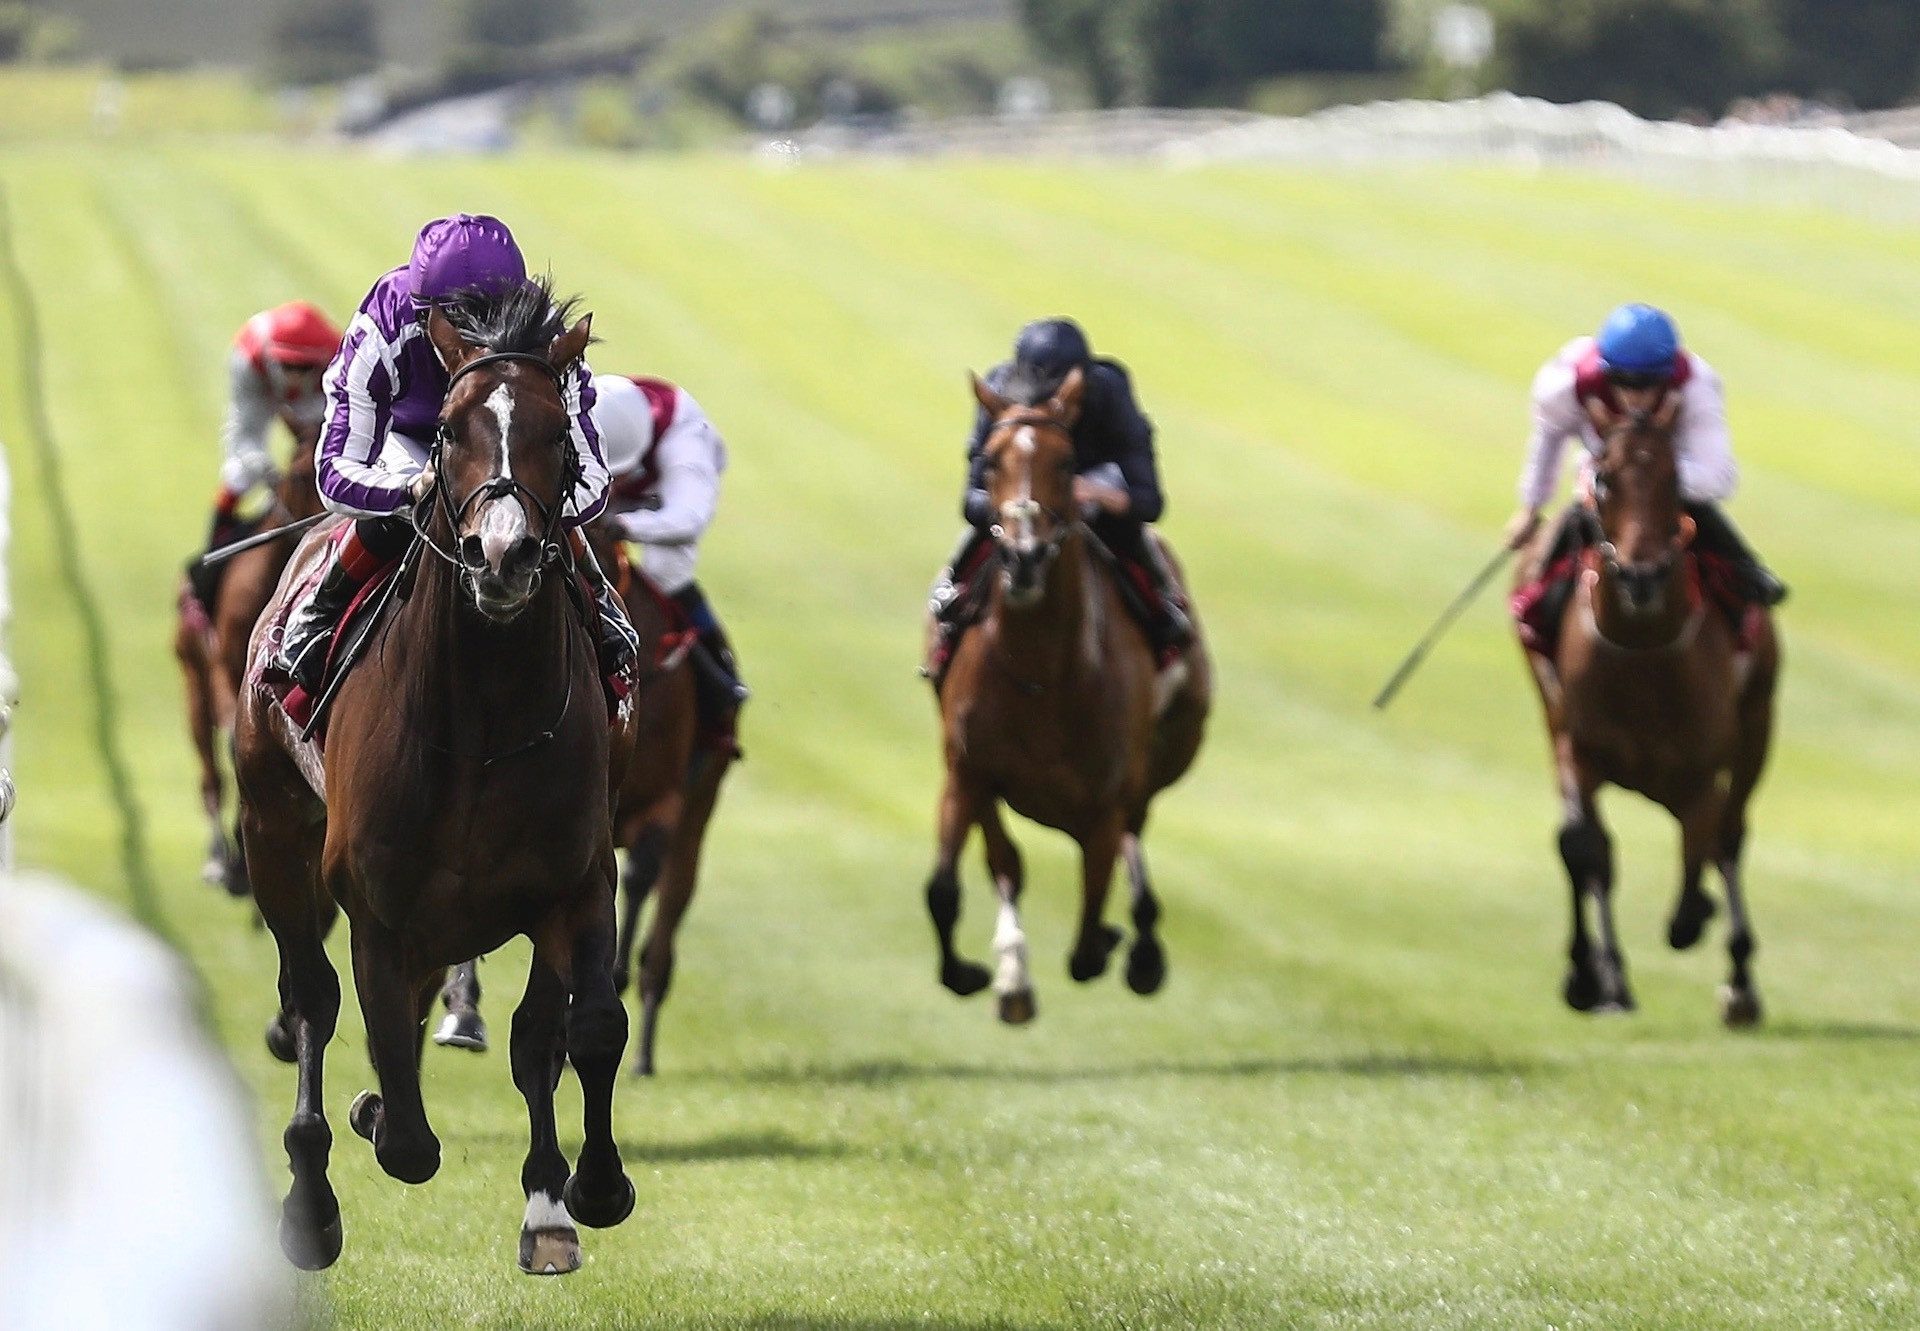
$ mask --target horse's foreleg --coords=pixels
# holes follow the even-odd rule
[[[1131,892],[1131,915],[1136,931],[1136,938],[1129,952],[1126,974],[1127,985],[1137,994],[1148,995],[1157,991],[1164,981],[1166,972],[1165,953],[1157,932],[1160,910],[1158,899],[1152,888],[1138,832],[1128,832],[1122,843],[1122,854],[1127,868]]]
[[[1124,936],[1120,930],[1104,922],[1104,908],[1124,833],[1121,817],[1116,815],[1098,826],[1081,840],[1083,884],[1081,917],[1076,945],[1069,959],[1070,976],[1077,982],[1091,981],[1105,972],[1112,953]]]
[[[596,1228],[607,1228],[625,1220],[634,1208],[635,1190],[623,1167],[612,1124],[614,1089],[629,1033],[628,1016],[612,981],[615,937],[614,867],[610,848],[598,881],[590,883],[572,941],[572,993],[566,1020],[566,1050],[582,1085],[583,1141],[574,1175],[565,1183],[564,1202],[569,1213],[580,1223]]]
[[[419,1073],[421,1016],[419,975],[409,975],[400,943],[378,927],[362,920],[353,930],[352,946],[355,980],[367,1034],[369,1053],[380,1087],[379,1093],[363,1092],[354,1101],[349,1117],[355,1131],[373,1143],[378,1161],[387,1174],[409,1183],[423,1183],[439,1170],[441,1147],[428,1122],[421,1096]]]
[[[1682,950],[1692,947],[1701,937],[1705,925],[1715,912],[1714,903],[1703,887],[1704,868],[1716,851],[1724,808],[1724,797],[1716,782],[1709,782],[1690,803],[1677,811],[1681,825],[1683,867],[1681,888],[1668,923],[1668,940],[1673,949]]]
[[[440,996],[447,1013],[432,1036],[437,1045],[484,1052],[488,1049],[487,1027],[478,1009],[482,991],[477,972],[477,960],[470,960],[449,969]]]
[[[1730,919],[1728,947],[1732,970],[1729,980],[1720,993],[1721,1020],[1730,1027],[1755,1026],[1762,1018],[1762,1006],[1748,966],[1757,947],[1745,903],[1741,863],[1747,831],[1746,808],[1764,770],[1770,742],[1772,720],[1771,679],[1765,692],[1758,693],[1742,710],[1742,732],[1713,852],[1717,868],[1725,885]]]
[[[626,865],[621,884],[619,929],[615,952],[614,979],[617,992],[624,994],[631,979],[631,968],[644,905],[659,878],[671,828],[658,823],[645,826],[628,849]]]
[[[960,897],[957,865],[967,837],[975,819],[975,799],[964,790],[957,776],[950,769],[939,803],[936,865],[924,891],[927,905],[934,927],[941,958],[940,981],[955,994],[969,996],[988,986],[992,978],[984,967],[961,958],[954,949],[954,934],[960,914]]]
[[[1562,737],[1555,744],[1566,815],[1557,840],[1570,885],[1572,918],[1568,971],[1562,993],[1568,1005],[1579,1011],[1629,1011],[1634,1006],[1627,984],[1612,909],[1614,870],[1611,840],[1600,821],[1594,797],[1599,783],[1573,753],[1571,742]],[[1597,945],[1588,932],[1585,903],[1590,899],[1596,908],[1599,937]]]
[[[567,1162],[558,1144],[553,1099],[563,1054],[561,1040],[567,1000],[567,981],[554,964],[553,949],[536,945],[523,999],[512,1019],[510,1054],[513,1079],[529,1110],[530,1142],[521,1177],[527,1201],[519,1243],[519,1268],[530,1274],[566,1274],[578,1269],[581,1259],[577,1229],[562,1199],[568,1174]]]
[[[1018,850],[1008,835],[996,801],[988,798],[982,804],[979,824],[983,833],[988,867],[1000,901],[993,944],[996,960],[993,987],[998,1000],[999,1018],[1009,1024],[1024,1024],[1034,1019],[1037,1009],[1028,966],[1028,945],[1017,907],[1024,890],[1024,870]]]

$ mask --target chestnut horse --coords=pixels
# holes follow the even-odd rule
[[[1021,858],[1002,821],[999,803],[1074,838],[1082,852],[1082,900],[1078,936],[1068,961],[1071,977],[1084,983],[1102,974],[1123,934],[1102,920],[1116,859],[1124,858],[1131,883],[1135,936],[1125,972],[1130,989],[1145,996],[1163,983],[1167,960],[1156,929],[1160,912],[1140,843],[1153,796],[1183,775],[1198,752],[1211,701],[1211,666],[1199,637],[1165,680],[1158,676],[1154,651],[1101,563],[1094,536],[1075,515],[1072,428],[1080,409],[1083,379],[1076,369],[1049,402],[1037,407],[1020,406],[973,379],[974,393],[989,414],[987,486],[997,518],[989,609],[960,639],[939,696],[947,775],[939,803],[936,864],[925,893],[941,956],[940,979],[953,992],[969,996],[993,982],[1003,1022],[1029,1022],[1037,1012],[1018,907],[1024,884]],[[960,902],[957,866],[965,841],[978,825],[999,898],[994,973],[957,955],[953,940]]]
[[[248,640],[296,546],[287,538],[255,547],[226,561],[213,605],[190,611],[187,590],[183,584],[174,648],[185,683],[189,731],[200,765],[200,791],[210,830],[208,853],[202,871],[203,880],[221,885],[236,897],[248,894],[245,873],[225,824],[225,795],[218,754],[223,741],[230,747],[235,703],[245,671]],[[317,514],[322,510],[313,469],[318,427],[297,437],[289,462],[275,489],[275,505],[260,527],[262,533]]]
[[[1751,639],[1745,646],[1726,615],[1703,595],[1697,557],[1688,550],[1694,526],[1683,511],[1672,435],[1679,395],[1671,396],[1654,410],[1618,415],[1597,403],[1590,411],[1606,445],[1595,469],[1594,509],[1603,539],[1587,553],[1560,630],[1554,665],[1527,653],[1542,700],[1564,812],[1558,845],[1571,885],[1572,929],[1564,998],[1577,1011],[1628,1011],[1633,1007],[1613,914],[1614,865],[1611,840],[1599,817],[1595,793],[1607,783],[1638,792],[1673,813],[1682,829],[1682,881],[1667,933],[1671,947],[1684,950],[1697,942],[1716,907],[1701,884],[1710,861],[1726,886],[1731,976],[1719,994],[1722,1019],[1728,1026],[1751,1026],[1761,1018],[1761,1003],[1748,966],[1756,946],[1743,892],[1740,863],[1747,830],[1746,809],[1767,761],[1780,654],[1770,615],[1750,610]],[[1587,901],[1596,907],[1598,939],[1589,935]]]
[[[653,1076],[659,1014],[672,980],[676,931],[695,891],[704,840],[725,774],[737,755],[734,747],[700,743],[692,655],[684,645],[642,673],[632,696],[635,731],[641,739],[619,794],[614,819],[616,843],[625,848],[624,897],[614,973],[616,987],[623,995],[629,983],[643,905],[658,887],[655,908],[645,939],[639,944],[641,1021],[635,1074]],[[619,590],[642,645],[663,641],[671,626],[659,599],[645,586],[611,527],[602,521],[588,529],[595,556]],[[480,994],[476,962],[469,961],[450,971],[443,997],[449,1012],[434,1037],[437,1043],[476,1050],[486,1049],[486,1029],[478,1009]]]
[[[612,1131],[612,1099],[628,1023],[613,984],[615,858],[609,813],[632,743],[626,710],[610,736],[593,639],[570,595],[563,512],[574,485],[567,385],[590,337],[587,318],[568,328],[543,283],[528,283],[455,325],[436,307],[425,331],[451,379],[433,448],[434,487],[413,512],[419,536],[397,576],[397,607],[336,693],[322,762],[270,696],[260,673],[279,617],[271,608],[255,635],[237,739],[242,841],[258,904],[280,950],[281,1024],[291,1033],[299,1067],[296,1106],[284,1138],[293,1177],[281,1224],[282,1247],[297,1265],[316,1270],[335,1261],[343,1244],[339,1207],[326,1173],[331,1136],[322,1105],[322,1058],[339,1010],[339,983],[322,944],[339,907],[349,918],[354,975],[380,1091],[358,1096],[348,1117],[389,1175],[418,1184],[437,1172],[441,1150],[422,1105],[419,1066],[426,1014],[447,967],[525,935],[532,941],[532,966],[512,1030],[512,1076],[528,1107],[532,1140],[520,1175],[527,1200],[519,1247],[521,1270],[565,1274],[581,1262],[577,1225],[619,1224],[635,1203]],[[572,1061],[583,1087],[584,1143],[571,1178],[557,1135],[553,1096],[564,1061]],[[282,579],[280,598],[310,580],[330,531],[310,536]]]

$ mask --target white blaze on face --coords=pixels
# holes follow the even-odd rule
[[[510,496],[485,503],[480,516],[479,534],[487,564],[497,574],[501,572],[506,553],[528,533],[524,510],[517,497]],[[496,387],[483,405],[493,414],[498,427],[500,443],[499,475],[511,478],[511,466],[508,445],[514,403],[510,388],[504,383]]]

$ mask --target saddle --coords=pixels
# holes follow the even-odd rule
[[[1514,592],[1508,604],[1522,645],[1528,651],[1550,662],[1555,658],[1565,613],[1585,564],[1585,545],[1552,561],[1543,573]],[[1690,551],[1685,561],[1697,595],[1725,617],[1736,634],[1736,651],[1753,651],[1766,611],[1746,593],[1739,569],[1733,560],[1714,552]]]
[[[288,718],[302,729],[302,738],[312,738],[324,749],[328,704],[395,598],[387,593],[406,561],[405,557],[388,562],[364,583],[346,609],[332,639],[322,674],[322,689],[318,698],[309,696],[304,688],[285,679],[262,679]],[[307,602],[332,561],[319,559],[302,579],[297,593],[283,599],[275,611],[267,642],[278,643],[295,608]],[[328,538],[336,547],[347,540],[353,528],[345,523]]]

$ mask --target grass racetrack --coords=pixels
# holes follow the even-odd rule
[[[1657,192],[1600,178],[1466,170],[1359,173],[985,165],[843,165],[783,171],[721,159],[404,162],[245,147],[8,150],[0,158],[18,249],[40,307],[49,407],[86,573],[98,591],[158,905],[211,986],[213,1016],[259,1101],[260,1149],[277,1198],[292,1080],[259,1040],[273,1000],[273,948],[238,906],[196,881],[202,835],[169,645],[178,561],[201,536],[216,469],[223,351],[244,316],[305,294],[342,316],[433,213],[493,210],[596,312],[597,366],[685,382],[728,434],[734,461],[702,577],[736,636],[755,697],[682,947],[655,1083],[623,1082],[617,1122],[641,1204],[624,1228],[583,1235],[588,1265],[564,1282],[514,1272],[526,1123],[503,1050],[526,953],[515,945],[484,966],[495,1053],[427,1052],[427,1095],[446,1163],[423,1189],[388,1180],[344,1123],[347,1100],[370,1079],[351,1001],[327,1071],[348,1248],[307,1302],[340,1327],[898,1326],[1707,1327],[1911,1326],[1920,1321],[1920,970],[1920,641],[1913,624],[1920,481],[1920,232]],[[1064,840],[1023,826],[1040,1022],[1014,1032],[940,989],[922,902],[938,768],[931,703],[914,671],[923,589],[955,530],[969,368],[995,360],[1022,319],[1062,310],[1130,363],[1159,430],[1169,521],[1214,638],[1221,697],[1198,770],[1160,803],[1150,839],[1173,969],[1158,999],[1068,982],[1064,962],[1077,894]],[[1768,1025],[1733,1036],[1715,1020],[1725,933],[1680,956],[1662,941],[1679,866],[1672,823],[1615,794],[1623,934],[1642,1011],[1631,1019],[1579,1019],[1558,1001],[1567,911],[1541,727],[1496,595],[1479,605],[1384,718],[1366,702],[1399,655],[1492,548],[1519,460],[1531,371],[1622,298],[1662,301],[1727,379],[1745,482],[1733,512],[1796,590],[1783,619],[1787,664],[1774,766],[1755,806],[1749,876]],[[46,474],[20,406],[18,309],[8,310],[0,419],[14,467],[21,855],[126,901],[117,820],[97,761],[80,619],[59,577]],[[993,918],[976,845],[966,860],[966,950],[982,955]],[[577,1095],[569,1078],[560,1121],[577,1144]]]

